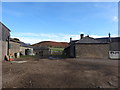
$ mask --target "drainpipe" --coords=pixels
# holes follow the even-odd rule
[[[10,36],[8,36],[8,47],[7,54],[9,57],[9,53],[10,45],[9,44]]]
[[[111,42],[111,34],[109,32],[109,42]]]
[[[112,51],[111,40],[111,34],[109,32],[108,36],[109,34],[109,52]],[[108,58],[110,58],[109,56]]]

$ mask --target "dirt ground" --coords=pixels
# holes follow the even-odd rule
[[[3,84],[3,88],[117,88],[118,86],[118,79],[120,76],[118,76],[118,60],[111,60],[93,59],[45,59],[27,58],[20,58],[13,61],[28,61],[23,63],[13,62],[11,65],[10,62],[3,62],[2,66],[2,70],[3,74],[2,73]]]

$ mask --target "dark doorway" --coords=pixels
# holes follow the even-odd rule
[[[15,58],[17,58],[17,53],[14,53]]]

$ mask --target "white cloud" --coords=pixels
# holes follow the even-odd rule
[[[50,34],[40,33],[13,33],[11,34],[12,38],[18,38],[22,41],[26,43],[28,43],[32,44],[37,43],[43,41],[50,41],[65,42],[69,42],[70,41],[70,37],[72,37],[72,40],[79,40],[80,39],[80,35],[78,34],[65,34],[59,33],[55,34],[55,33]],[[91,37],[96,38],[105,37],[109,37],[107,35],[105,36],[92,35],[88,35]],[[112,37],[116,37],[118,35],[112,35]]]
[[[38,33],[12,33],[12,35],[17,36],[24,37],[22,36],[27,37],[43,37],[54,38],[58,37],[58,36],[54,34],[50,34]]]
[[[59,33],[57,34],[53,33],[49,34],[43,33],[11,33],[11,37],[14,38],[18,38],[22,41],[26,43],[31,43],[32,44],[37,43],[41,41],[52,41],[65,42],[69,42],[71,36],[73,40],[76,40],[80,38],[80,35],[65,34]]]
[[[112,20],[115,22],[118,22],[118,17],[117,16],[113,16]]]

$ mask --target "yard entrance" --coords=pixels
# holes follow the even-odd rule
[[[14,61],[11,65],[10,62],[3,62],[2,66],[2,74],[3,88],[117,88],[118,86],[118,76],[119,78],[118,73],[118,61],[116,60],[112,60],[94,59],[58,59],[54,60],[46,59],[39,59],[32,57],[23,57],[25,58],[20,58],[16,59],[17,62]]]
[[[50,50],[50,57],[57,58],[63,58],[63,54],[64,48],[55,48],[51,47]]]

